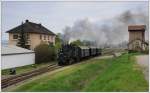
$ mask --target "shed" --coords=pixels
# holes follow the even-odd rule
[[[2,46],[1,59],[2,59],[1,62],[2,69],[7,69],[17,67],[28,65],[36,63],[35,62],[35,55],[34,51],[30,50],[15,46]]]
[[[145,42],[145,35],[146,25],[131,25],[129,26],[128,27],[129,37],[128,50],[131,51],[144,51],[146,49],[147,45]]]

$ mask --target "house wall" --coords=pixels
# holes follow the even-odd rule
[[[13,34],[11,33],[9,33],[9,43],[8,41],[9,45],[16,45],[18,40],[17,39],[13,39]]]
[[[140,30],[142,31],[129,31],[129,42],[128,49],[131,50],[137,51],[141,51],[145,49],[145,47],[143,43],[144,41],[145,43],[145,36],[144,31]]]
[[[129,50],[133,50],[138,51],[139,49],[139,51],[144,48],[143,47],[142,41],[138,40],[137,40],[133,41],[133,42],[129,44]]]
[[[144,31],[130,31],[129,34],[129,42],[130,42],[136,39],[139,39],[144,41],[145,40],[144,37]]]
[[[1,58],[1,63],[2,69],[7,69],[17,67],[28,65],[36,63],[35,62],[35,54],[33,53],[29,53],[31,54],[23,54],[9,55],[2,55]]]
[[[31,41],[30,46],[31,44],[31,48],[33,51],[35,47],[41,43],[41,41],[39,37],[39,34],[30,34],[30,39]]]
[[[51,35],[40,34],[30,33],[29,32],[29,36],[28,45],[30,45],[30,49],[33,50],[34,50],[35,47],[41,43],[44,43],[49,44],[50,41],[51,43],[55,44],[55,36]],[[13,34],[11,33],[9,33],[9,45],[16,45],[18,41],[17,39],[13,39]],[[40,40],[40,35],[42,35],[42,37]],[[46,39],[44,39],[44,36],[46,36]],[[49,36],[49,40],[48,38]]]

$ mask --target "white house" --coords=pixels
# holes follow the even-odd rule
[[[28,65],[36,63],[35,62],[35,55],[34,51],[22,48],[15,46],[2,46],[1,62],[1,68],[3,69],[7,69],[17,67]]]

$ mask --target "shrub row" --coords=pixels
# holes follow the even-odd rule
[[[52,61],[56,59],[56,51],[54,46],[52,45],[45,44],[41,44],[39,45],[34,49],[35,53],[35,63],[41,63],[48,62]]]

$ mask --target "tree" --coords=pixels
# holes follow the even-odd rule
[[[24,31],[24,26],[22,21],[21,30],[19,34],[19,38],[18,41],[17,46],[24,48],[27,48],[27,40],[26,35]]]
[[[61,37],[61,33],[59,33],[56,35],[55,42],[55,47],[57,51],[61,48],[61,43],[62,41],[60,37]]]
[[[71,44],[80,45],[80,46],[84,45],[83,42],[79,41],[81,40],[77,40],[72,42],[71,43]]]
[[[59,42],[61,42],[60,36],[61,38],[61,33],[59,33],[57,34],[55,39],[56,43]]]

